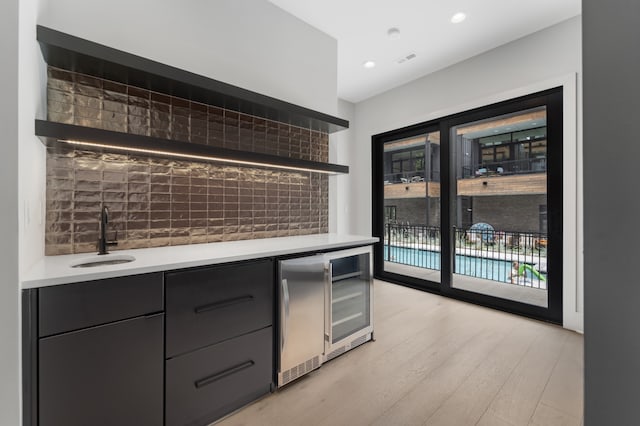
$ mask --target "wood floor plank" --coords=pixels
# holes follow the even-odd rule
[[[451,425],[451,426],[476,424],[486,410],[489,404],[504,384],[515,367],[520,361],[528,350],[535,339],[542,331],[533,321],[522,321],[494,349],[491,353],[427,421],[426,425],[434,426]]]
[[[536,409],[553,369],[557,362],[569,332],[558,327],[550,326],[546,333],[538,335],[525,355],[521,360],[491,403],[485,415],[495,415],[515,425],[527,425]]]
[[[373,422],[374,425],[403,424],[412,424],[421,425],[432,415],[461,384],[485,359],[497,345],[503,341],[505,336],[516,325],[498,317],[486,318],[476,315],[476,322],[481,318],[482,329],[471,339],[458,349],[445,355],[444,361],[412,388],[406,389],[404,395],[388,410]]]
[[[541,402],[537,407],[535,412],[529,424],[532,426],[578,426],[581,424],[581,420],[553,407],[547,405]]]
[[[583,415],[584,362],[583,336],[576,333],[570,333],[566,341],[557,364],[554,369],[542,395],[540,403],[564,412],[574,418],[580,419]]]
[[[476,426],[518,426],[505,420],[500,417],[495,413],[491,412],[486,412],[482,417],[476,424]]]

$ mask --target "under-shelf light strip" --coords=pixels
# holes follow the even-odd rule
[[[143,154],[160,155],[169,155],[167,156],[196,160],[211,161],[250,166],[267,167],[288,170],[313,172],[329,174],[335,173],[330,171],[307,168],[292,166],[287,166],[268,163],[264,163],[232,159],[223,158],[212,156],[204,156],[192,154],[186,154],[174,152],[122,146],[118,145],[112,145],[83,141],[58,139],[59,142],[67,143],[73,145],[97,148],[114,149]]]

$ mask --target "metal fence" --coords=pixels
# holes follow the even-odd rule
[[[440,270],[440,255],[439,251],[441,236],[440,231],[440,227],[419,225],[421,226],[412,225],[392,224],[390,223],[386,225],[385,245],[385,260],[397,263],[431,269]]]
[[[428,175],[424,170],[417,170],[415,171],[409,171],[390,173],[384,175],[384,180],[385,184],[404,183],[410,183],[430,181],[431,182],[440,182],[440,172],[436,170],[431,170]]]
[[[476,177],[489,175],[512,174],[533,173],[546,171],[546,157],[540,157],[536,158],[532,158],[516,160],[509,160],[493,162],[487,162],[470,166],[463,166],[462,170],[463,178]]]
[[[454,228],[455,253],[453,269],[456,274],[537,288],[546,288],[547,254],[547,235],[540,233],[509,231],[479,230],[464,228]],[[384,260],[400,264],[436,270],[440,270],[441,231],[439,227],[430,226],[388,223],[385,230],[384,243]]]

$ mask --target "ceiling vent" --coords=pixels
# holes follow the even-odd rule
[[[415,52],[410,54],[404,57],[399,58],[396,62],[399,64],[401,64],[405,62],[415,58],[416,56]]]

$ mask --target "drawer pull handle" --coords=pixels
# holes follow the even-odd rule
[[[247,296],[243,296],[231,299],[229,299],[201,306],[196,307],[194,311],[197,314],[203,313],[214,310],[242,303],[252,301],[254,296],[248,295]]]
[[[251,360],[232,367],[228,369],[196,381],[194,384],[196,388],[200,388],[206,386],[226,377],[251,367],[256,363]]]

